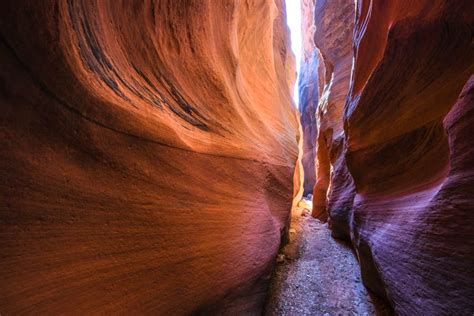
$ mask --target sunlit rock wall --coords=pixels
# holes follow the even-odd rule
[[[26,314],[114,314],[121,312],[170,315],[223,312],[235,315],[259,312],[273,264],[292,204],[293,178],[298,151],[298,123],[289,88],[294,79],[294,61],[290,51],[282,1],[193,1],[189,0],[133,1],[7,1],[0,1],[0,103],[1,107],[0,150],[0,313],[5,315]]]

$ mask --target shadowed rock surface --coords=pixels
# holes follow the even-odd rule
[[[318,80],[318,72],[320,68],[318,64],[318,53],[314,46],[313,33],[314,26],[313,19],[313,0],[302,0],[302,19],[303,51],[298,82],[299,94],[299,110],[301,114],[301,124],[303,132],[303,148],[302,163],[304,170],[304,195],[313,194],[314,186],[316,182],[316,172],[315,168],[316,160],[316,144],[317,132],[316,111],[319,99],[319,88],[317,84]]]
[[[299,125],[289,92],[294,80],[294,61],[290,51],[282,1],[40,1],[7,1],[0,3],[0,101],[2,112],[0,132],[0,189],[1,193],[0,216],[0,312],[7,314],[58,314],[75,312],[83,314],[113,314],[119,311],[148,314],[231,313],[235,314],[258,313],[261,309],[272,267],[292,206],[294,172],[298,151]]]
[[[334,76],[325,79],[327,94],[323,93],[318,106],[318,181],[315,187],[313,215],[323,219],[326,208],[334,236],[352,240],[360,261],[364,283],[379,295],[385,297],[400,315],[465,315],[474,313],[474,234],[473,195],[474,191],[472,137],[473,79],[467,81],[474,71],[474,1],[389,1],[361,0],[356,2],[356,15],[353,35],[349,40],[354,49],[354,66],[346,63],[342,77],[349,79],[350,86],[336,85],[337,91],[332,90],[338,78],[338,59],[333,58],[348,45],[335,45],[338,49],[332,51],[331,31],[322,31],[325,25],[331,25],[331,30],[344,29],[349,25],[341,16],[345,6],[353,6],[353,1],[316,1],[314,15],[316,25],[315,44],[323,56],[327,74],[333,69]],[[338,39],[346,39],[344,31],[337,31]],[[348,77],[346,70],[352,68],[352,74]]]
[[[393,315],[392,311],[379,299],[367,291],[362,283],[360,269],[357,259],[350,246],[331,237],[331,233],[327,225],[311,217],[298,217],[292,218],[289,244],[285,246],[281,252],[284,256],[275,270],[265,308],[265,315]]]
[[[354,2],[345,0],[320,0],[307,3],[306,10],[314,6],[313,12],[314,18],[314,42],[319,55],[319,77],[318,87],[320,91],[319,104],[316,111],[318,133],[316,142],[317,154],[316,172],[317,176],[313,196],[313,216],[324,221],[328,218],[328,191],[331,181],[331,169],[340,168],[342,164],[343,130],[342,118],[345,101],[348,91],[353,56],[352,45],[352,36],[354,20]],[[332,222],[337,220],[333,215]]]
[[[346,161],[357,191],[353,209],[353,224],[353,240],[359,255],[366,284],[375,291],[388,297],[398,314],[464,314],[474,312],[474,235],[471,228],[474,223],[473,202],[474,179],[472,175],[473,162],[471,133],[472,83],[465,84],[474,69],[474,3],[470,1],[418,1],[407,3],[393,1],[388,3],[363,1],[358,6],[356,31],[354,35],[356,52],[353,80],[345,111],[345,127],[347,143]],[[460,100],[455,104],[461,92]]]

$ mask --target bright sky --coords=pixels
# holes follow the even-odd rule
[[[296,69],[299,75],[302,42],[301,25],[301,0],[285,0],[286,4],[287,16],[287,23],[291,31],[291,46],[296,58]],[[299,103],[298,84],[298,78],[296,79],[294,90],[294,98],[297,108]]]

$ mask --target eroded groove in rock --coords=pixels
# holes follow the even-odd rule
[[[354,205],[354,241],[360,257],[365,282],[369,287],[390,299],[396,311],[404,316],[415,313],[436,314],[460,314],[473,310],[474,276],[469,271],[474,264],[473,233],[464,227],[474,222],[474,218],[469,211],[472,207],[472,189],[474,183],[469,167],[458,170],[455,161],[459,161],[459,143],[471,143],[471,136],[460,141],[458,135],[468,134],[466,122],[472,99],[469,92],[472,82],[468,83],[452,111],[466,113],[463,117],[454,119],[451,111],[446,122],[459,121],[460,129],[442,123],[446,114],[453,106],[463,86],[474,69],[474,48],[472,44],[474,27],[474,4],[470,1],[416,1],[412,3],[361,1],[358,7],[357,25],[354,36],[356,52],[353,80],[345,111],[345,127],[347,142],[346,160],[357,189]],[[461,160],[473,161],[471,153],[466,152]]]
[[[328,206],[331,211],[330,226],[346,226],[347,219],[346,212],[339,211],[345,209],[344,204],[352,205],[353,186],[349,186],[339,178],[342,171],[346,168],[343,157],[344,137],[343,122],[342,118],[345,102],[349,89],[353,55],[352,48],[352,35],[354,23],[354,14],[355,10],[354,3],[349,1],[331,1],[320,0],[313,1],[314,9],[314,42],[319,55],[319,83],[313,83],[320,91],[319,103],[316,111],[318,134],[316,142],[317,154],[317,180],[314,187],[313,206],[313,216],[325,221],[328,216]],[[348,237],[348,228],[333,231],[344,231],[344,237]],[[341,171],[331,173],[331,169]]]
[[[317,137],[317,132],[316,111],[319,99],[319,91],[317,83],[319,66],[318,63],[318,53],[315,48],[313,36],[314,23],[313,19],[314,5],[313,0],[303,0],[302,11],[303,44],[302,63],[300,67],[300,72],[298,85],[299,91],[299,110],[301,114],[301,123],[303,131],[303,153],[302,162],[304,170],[304,195],[313,194],[313,189],[316,182],[316,172],[315,168],[316,158],[316,147],[315,140]]]
[[[459,153],[452,139],[459,134],[466,135],[467,131],[443,125],[443,119],[455,103],[463,86],[474,69],[474,49],[472,45],[474,25],[474,9],[472,1],[421,1],[405,2],[359,1],[354,36],[355,60],[350,91],[345,109],[344,121],[346,146],[345,162],[350,173],[335,171],[336,175],[347,179],[341,183],[330,183],[336,187],[355,185],[356,194],[352,208],[331,208],[330,213],[344,211],[348,220],[345,227],[352,227],[353,242],[359,255],[365,283],[373,290],[390,300],[397,313],[404,315],[417,314],[461,314],[473,309],[473,277],[469,267],[474,265],[473,235],[465,225],[474,221],[467,206],[473,194],[468,193],[474,182],[468,169],[457,170],[453,161],[459,160]],[[464,112],[471,106],[468,83],[459,102],[451,111]],[[459,119],[461,127],[470,116],[465,115]],[[462,156],[469,161],[473,159],[469,152]],[[470,143],[470,137],[459,142]]]
[[[294,63],[289,48],[282,1],[70,1],[2,1],[0,5],[0,99],[2,111],[1,128],[1,214],[0,309],[2,313],[115,313],[119,311],[171,314],[202,312],[254,313],[261,309],[271,269],[292,204],[294,170],[298,152],[298,119],[292,106],[289,86],[294,79]]]

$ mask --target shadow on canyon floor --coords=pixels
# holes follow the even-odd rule
[[[351,247],[345,242],[332,238],[327,225],[309,216],[297,216],[292,218],[290,233],[290,241],[280,252],[277,259],[278,263],[271,282],[264,313],[266,315],[393,315],[391,309],[378,298],[367,290],[362,283],[359,265]]]

